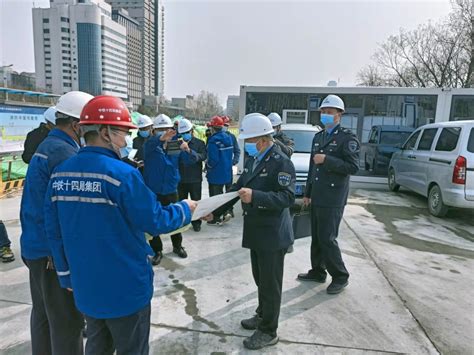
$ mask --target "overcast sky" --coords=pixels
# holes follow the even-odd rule
[[[362,1],[350,0],[306,1],[284,0],[239,1],[221,0],[210,1],[190,0],[164,0],[165,10],[165,96],[176,97],[197,93],[202,89],[217,93],[223,104],[228,94],[238,94],[240,85],[303,86],[326,85],[329,80],[339,80],[339,86],[354,86],[358,70],[369,62],[376,46],[391,34],[396,34],[400,28],[413,29],[419,24],[444,17],[450,10],[450,0],[389,1],[385,0]],[[13,64],[16,71],[34,71],[34,59],[31,9],[33,5],[33,0],[0,0],[0,65]],[[49,0],[35,0],[35,7],[49,7]]]

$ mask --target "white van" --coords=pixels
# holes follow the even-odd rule
[[[474,209],[474,120],[463,121],[443,122],[425,125],[414,131],[403,145],[401,151],[395,152],[389,164],[388,183],[390,190],[397,191],[402,186],[428,197],[428,207],[431,214],[440,217],[444,216],[450,207]]]

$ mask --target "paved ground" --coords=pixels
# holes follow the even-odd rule
[[[295,242],[295,251],[286,257],[283,300],[279,333],[282,342],[262,353],[275,354],[317,353],[332,354],[399,353],[422,354],[440,353],[451,354],[469,354],[474,352],[473,317],[474,216],[471,211],[458,211],[441,220],[428,215],[425,200],[409,192],[389,193],[383,185],[364,185],[359,183],[354,185],[341,229],[340,243],[351,277],[349,287],[340,295],[328,296],[324,285],[298,282],[295,278],[297,273],[306,271],[309,265],[309,237]],[[248,251],[240,247],[242,223],[241,217],[237,217],[224,227],[203,227],[202,233],[186,232],[184,244],[189,254],[189,259],[179,259],[168,253],[160,266],[155,269],[155,294],[153,300],[151,343],[152,353],[173,354],[207,354],[244,353],[241,340],[251,334],[239,327],[239,320],[251,315],[256,307],[256,290],[251,275]],[[26,269],[18,258],[14,263],[0,265],[0,354],[24,354],[30,352],[28,321],[31,308]],[[17,255],[20,230],[18,219],[18,198],[0,200],[0,217],[5,221]],[[165,252],[171,252],[171,243],[165,240]]]

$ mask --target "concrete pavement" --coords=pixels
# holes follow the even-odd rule
[[[468,353],[472,349],[473,279],[468,270],[472,270],[474,229],[470,216],[452,217],[445,220],[434,219],[426,214],[426,202],[412,194],[362,189],[355,187],[341,227],[340,243],[345,261],[351,274],[349,287],[342,294],[331,296],[326,294],[324,285],[296,281],[296,274],[308,270],[310,237],[296,241],[294,253],[287,255],[286,259],[279,333],[281,343],[262,352],[270,354],[297,353],[339,354],[394,353],[428,354],[435,353]],[[223,227],[204,227],[200,233],[186,231],[183,244],[189,253],[188,259],[180,259],[171,254],[171,241],[164,239],[165,258],[155,270],[155,292],[152,302],[151,354],[204,354],[247,353],[242,346],[243,338],[252,334],[239,326],[240,320],[252,315],[256,307],[256,288],[251,277],[249,251],[241,248],[242,220],[237,211],[236,218]],[[18,259],[13,263],[0,265],[0,354],[29,354],[29,322],[30,302],[27,270]],[[18,198],[0,200],[0,217],[7,220],[6,225],[18,258],[18,238],[20,233],[18,218]]]

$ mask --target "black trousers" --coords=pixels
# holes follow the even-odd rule
[[[284,259],[287,249],[283,249],[275,251],[264,251],[251,250],[251,263],[253,276],[258,289],[258,307],[256,312],[262,319],[257,328],[261,331],[272,336],[276,336],[282,296],[282,286],[284,263]]]
[[[48,262],[48,258],[44,257],[36,260],[29,260],[23,259],[29,270],[29,278],[31,295],[33,304],[30,322],[31,332],[32,354],[35,355],[56,354],[60,355],[65,354],[83,354],[83,342],[82,331],[84,323],[84,319],[81,313],[77,309],[74,302],[73,292],[61,288],[55,269],[47,269]]]
[[[149,342],[150,324],[151,306],[149,305],[141,310],[131,315],[119,318],[105,319],[97,319],[86,315],[88,340],[87,338],[85,355],[113,355],[115,350],[117,355],[145,355],[149,354]]]
[[[333,281],[339,283],[345,283],[349,277],[349,274],[342,259],[341,252],[337,240],[339,230],[339,226],[344,212],[344,207],[338,208],[326,208],[311,206],[311,212],[312,226],[311,261],[312,269],[309,274],[325,276],[327,271],[331,276]]]
[[[178,187],[178,190],[179,200],[183,200],[188,198],[189,196],[192,200],[197,201],[201,200],[202,194],[202,182],[197,182],[195,183],[180,183]],[[192,225],[195,226],[200,226],[202,223],[201,219],[196,221],[192,221]]]
[[[171,194],[165,195],[157,195],[157,198],[164,207],[172,203],[178,202],[178,195],[176,192]],[[158,235],[150,240],[150,245],[156,255],[157,252],[162,252],[163,248],[161,237]],[[181,233],[176,233],[178,234],[171,235],[171,237],[173,248],[180,248],[182,245],[182,237]]]
[[[209,184],[209,195],[210,197],[224,193],[224,187],[226,192],[229,190],[232,185],[233,184],[229,184],[223,185],[225,184],[219,185],[213,184]],[[215,222],[219,221],[221,216],[214,216],[214,222]],[[230,208],[228,212],[232,212],[234,208]],[[224,213],[225,214],[227,211],[224,212]]]

